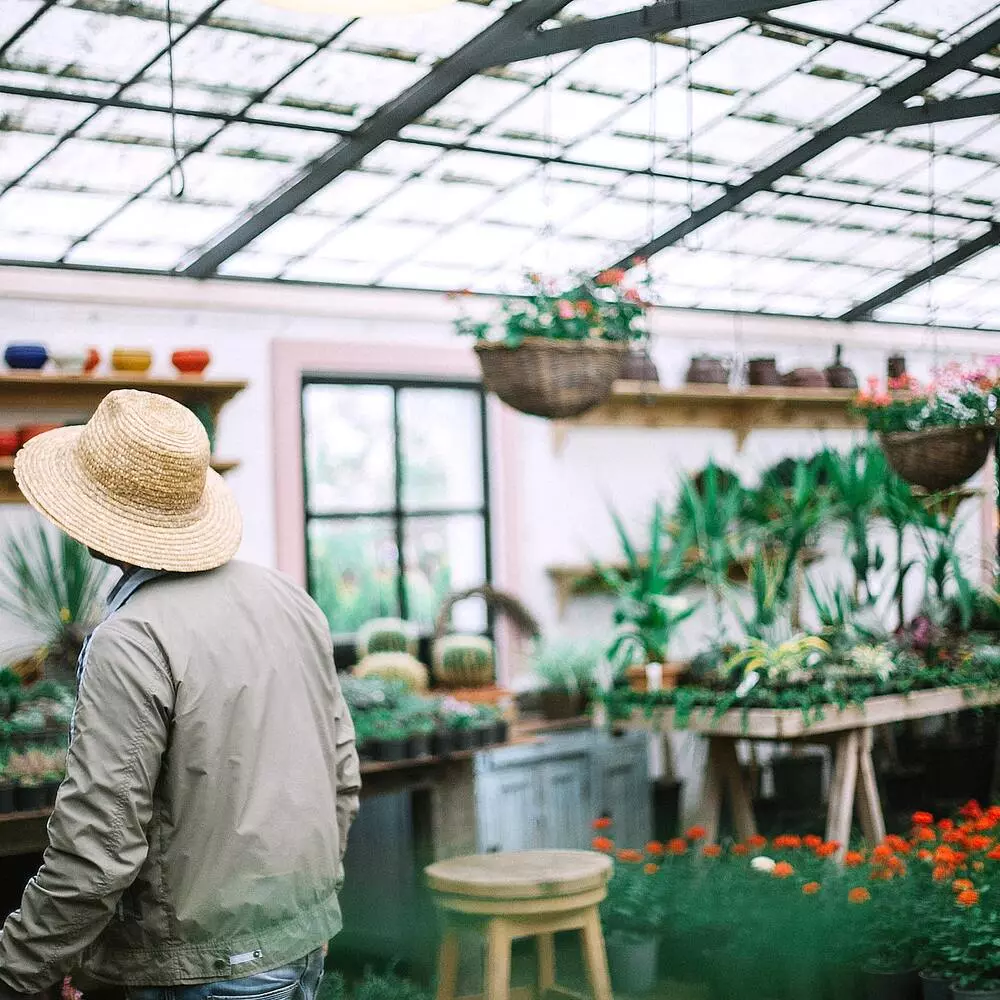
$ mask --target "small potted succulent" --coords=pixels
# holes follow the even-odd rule
[[[451,699],[447,699],[442,706],[442,712],[446,726],[450,734],[453,752],[465,752],[475,749],[478,745],[478,735],[474,728],[478,718],[478,712],[474,706]]]
[[[7,772],[6,764],[0,770],[0,815],[8,814],[15,811],[15,784]]]
[[[32,812],[44,809],[46,805],[46,794],[43,785],[44,776],[48,769],[48,761],[43,751],[35,749],[24,752],[12,754],[7,764],[7,774],[16,781],[15,800],[16,812]]]
[[[377,760],[384,762],[397,762],[407,759],[408,743],[408,732],[399,719],[394,716],[381,721],[375,731],[375,744],[374,749]]]
[[[407,757],[414,759],[432,756],[432,740],[435,729],[435,723],[433,717],[428,714],[416,714],[406,719],[406,727],[409,732],[407,750]]]
[[[530,664],[540,689],[539,699],[544,717],[551,720],[569,719],[583,715],[594,686],[597,667],[600,656],[600,649],[592,644],[566,641],[541,644],[536,648]]]

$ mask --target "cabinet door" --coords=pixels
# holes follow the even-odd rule
[[[479,848],[481,853],[534,849],[542,846],[540,833],[541,813],[534,765],[517,766],[480,774],[477,779],[477,817]]]
[[[591,838],[590,825],[593,818],[591,795],[591,765],[589,755],[577,755],[571,757],[549,761],[538,767],[538,778],[540,787],[543,823],[542,846],[551,849],[586,849]]]
[[[642,848],[652,834],[651,796],[646,735],[639,733],[603,740],[595,750],[594,757],[596,794],[594,816],[606,814],[612,817],[614,824],[614,839],[624,847]]]

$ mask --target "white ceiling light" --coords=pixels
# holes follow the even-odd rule
[[[329,13],[352,17],[380,17],[421,13],[445,7],[456,0],[262,0],[272,6],[294,11],[312,13]]]

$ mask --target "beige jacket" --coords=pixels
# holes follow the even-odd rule
[[[245,977],[299,959],[334,936],[342,926],[337,897],[348,830],[357,809],[360,782],[353,727],[334,668],[330,634],[323,614],[303,591],[275,572],[235,561],[211,573],[148,578],[94,633],[84,658],[67,771],[49,827],[50,844],[41,869],[25,891],[21,909],[7,920],[0,937],[0,979],[19,992],[39,992],[79,965],[101,980],[117,984],[169,986]]]

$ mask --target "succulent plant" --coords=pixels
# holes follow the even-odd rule
[[[357,656],[359,661],[372,654],[393,652],[406,653],[415,657],[418,651],[418,638],[416,629],[412,623],[396,618],[377,618],[369,621],[358,630],[356,641]]]
[[[489,686],[493,681],[495,674],[495,647],[491,640],[483,636],[456,634],[436,639],[433,649],[433,667],[435,679],[444,686],[452,688]]]

